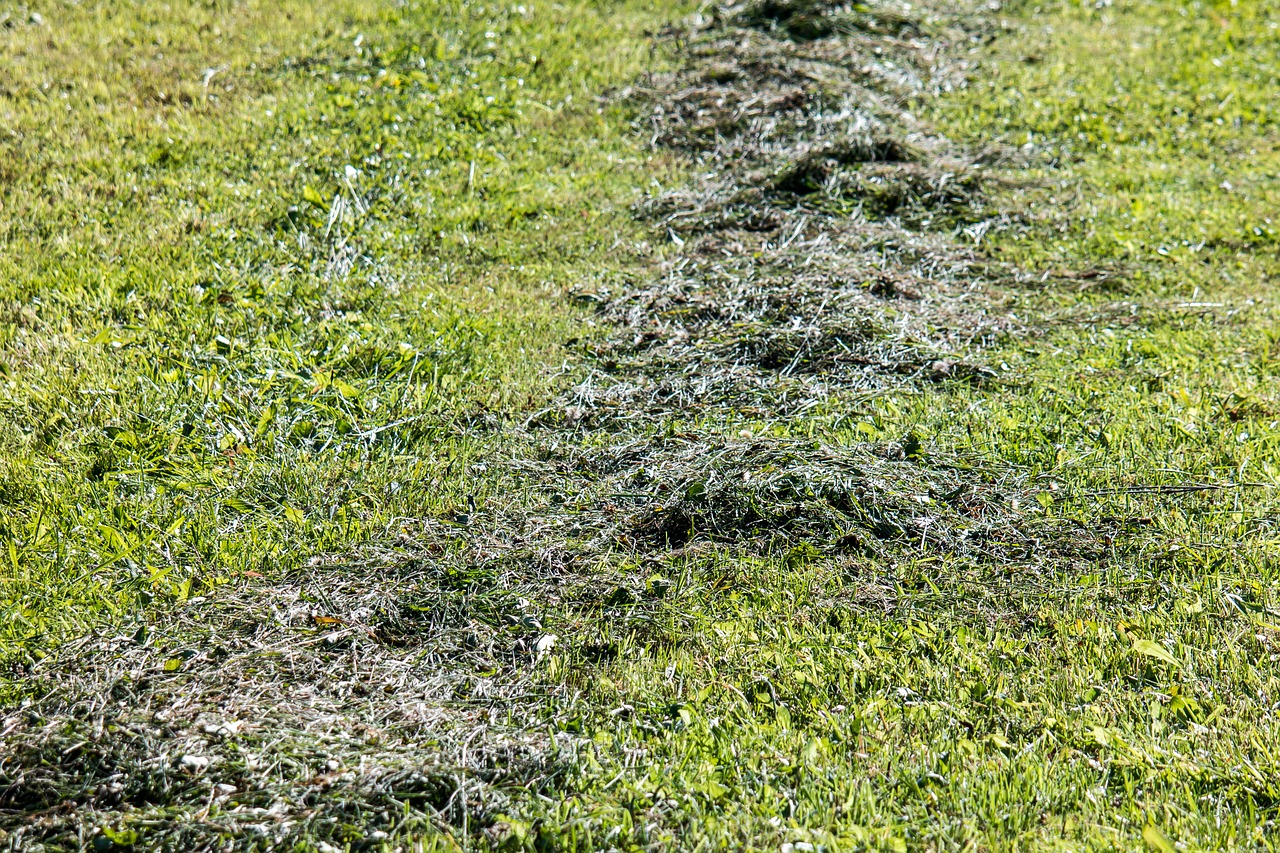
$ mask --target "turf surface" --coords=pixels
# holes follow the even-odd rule
[[[445,848],[1266,849],[1280,798],[1280,736],[1276,731],[1277,305],[1277,7],[1243,0],[913,10],[770,1],[717,11],[629,4],[93,3],[0,7],[0,418],[0,551],[8,554],[0,642],[10,674],[0,766],[4,831],[14,848]]]

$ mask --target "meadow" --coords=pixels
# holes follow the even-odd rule
[[[175,0],[167,4],[87,1],[0,6],[0,648],[6,674],[0,753],[0,830],[11,849],[436,849],[1127,850],[1270,849],[1280,798],[1278,535],[1280,329],[1277,325],[1280,11],[1272,0],[893,6],[766,0],[718,8],[584,0],[515,6],[454,2]]]

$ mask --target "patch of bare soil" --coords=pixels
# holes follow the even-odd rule
[[[975,36],[978,18],[813,0],[749,0],[675,33],[685,59],[680,69],[618,95],[634,104],[653,143],[693,161],[695,181],[647,199],[637,210],[674,249],[650,278],[576,293],[596,306],[607,333],[591,342],[577,382],[547,409],[507,436],[482,478],[496,479],[496,495],[463,519],[409,521],[397,540],[314,566],[299,576],[223,589],[147,622],[112,629],[67,646],[28,675],[34,698],[6,715],[0,735],[0,825],[12,849],[108,849],[137,841],[152,849],[267,849],[299,842],[376,847],[389,835],[416,830],[499,839],[502,816],[539,791],[555,791],[574,741],[545,735],[547,708],[571,695],[566,682],[539,676],[538,660],[577,642],[568,626],[625,617],[613,605],[645,596],[624,574],[627,563],[668,560],[694,546],[763,551],[804,543],[832,559],[879,560],[906,548],[996,563],[1030,554],[1039,546],[1013,498],[1031,503],[1016,475],[938,453],[911,434],[894,443],[843,446],[741,433],[746,421],[796,427],[813,411],[897,386],[997,381],[981,360],[983,345],[1021,329],[1003,313],[991,266],[960,232],[979,212],[985,153],[961,152],[914,120],[907,105],[963,79],[958,49]],[[584,660],[608,660],[608,647],[573,649]]]

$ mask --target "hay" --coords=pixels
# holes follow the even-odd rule
[[[644,201],[637,211],[681,246],[655,281],[578,291],[616,332],[592,350],[595,369],[574,391],[570,418],[599,428],[612,420],[671,419],[685,410],[705,415],[717,409],[789,417],[846,396],[925,380],[991,381],[995,372],[972,360],[986,342],[1025,330],[1010,318],[993,283],[1010,275],[955,238],[955,230],[980,210],[981,155],[968,156],[918,124],[903,107],[906,101],[956,84],[957,67],[937,62],[940,48],[965,34],[939,20],[915,20],[895,9],[769,0],[722,9],[710,22],[688,34],[687,62],[681,69],[618,95],[644,110],[652,143],[698,159],[695,183]]]

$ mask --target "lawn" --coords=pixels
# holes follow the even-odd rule
[[[142,597],[187,598],[253,570],[279,572],[380,533],[399,516],[439,513],[460,499],[456,479],[428,487],[433,475],[484,442],[467,427],[472,420],[512,418],[550,387],[545,367],[579,323],[560,296],[580,275],[629,259],[638,230],[627,213],[636,168],[653,159],[595,107],[595,94],[639,74],[651,62],[642,29],[664,19],[631,7],[549,7],[540,13],[459,5],[184,3],[162,6],[138,2],[23,7],[6,14],[3,37],[3,288],[4,534],[10,567],[0,641],[14,661],[28,660],[103,616],[130,614]]]
[[[1270,849],[1280,805],[1280,600],[1280,322],[1279,8],[1274,1],[845,6],[799,0],[708,7],[572,0],[559,4],[183,1],[0,5],[0,552],[5,711],[0,746],[0,829],[12,849],[440,849],[1125,850]]]

